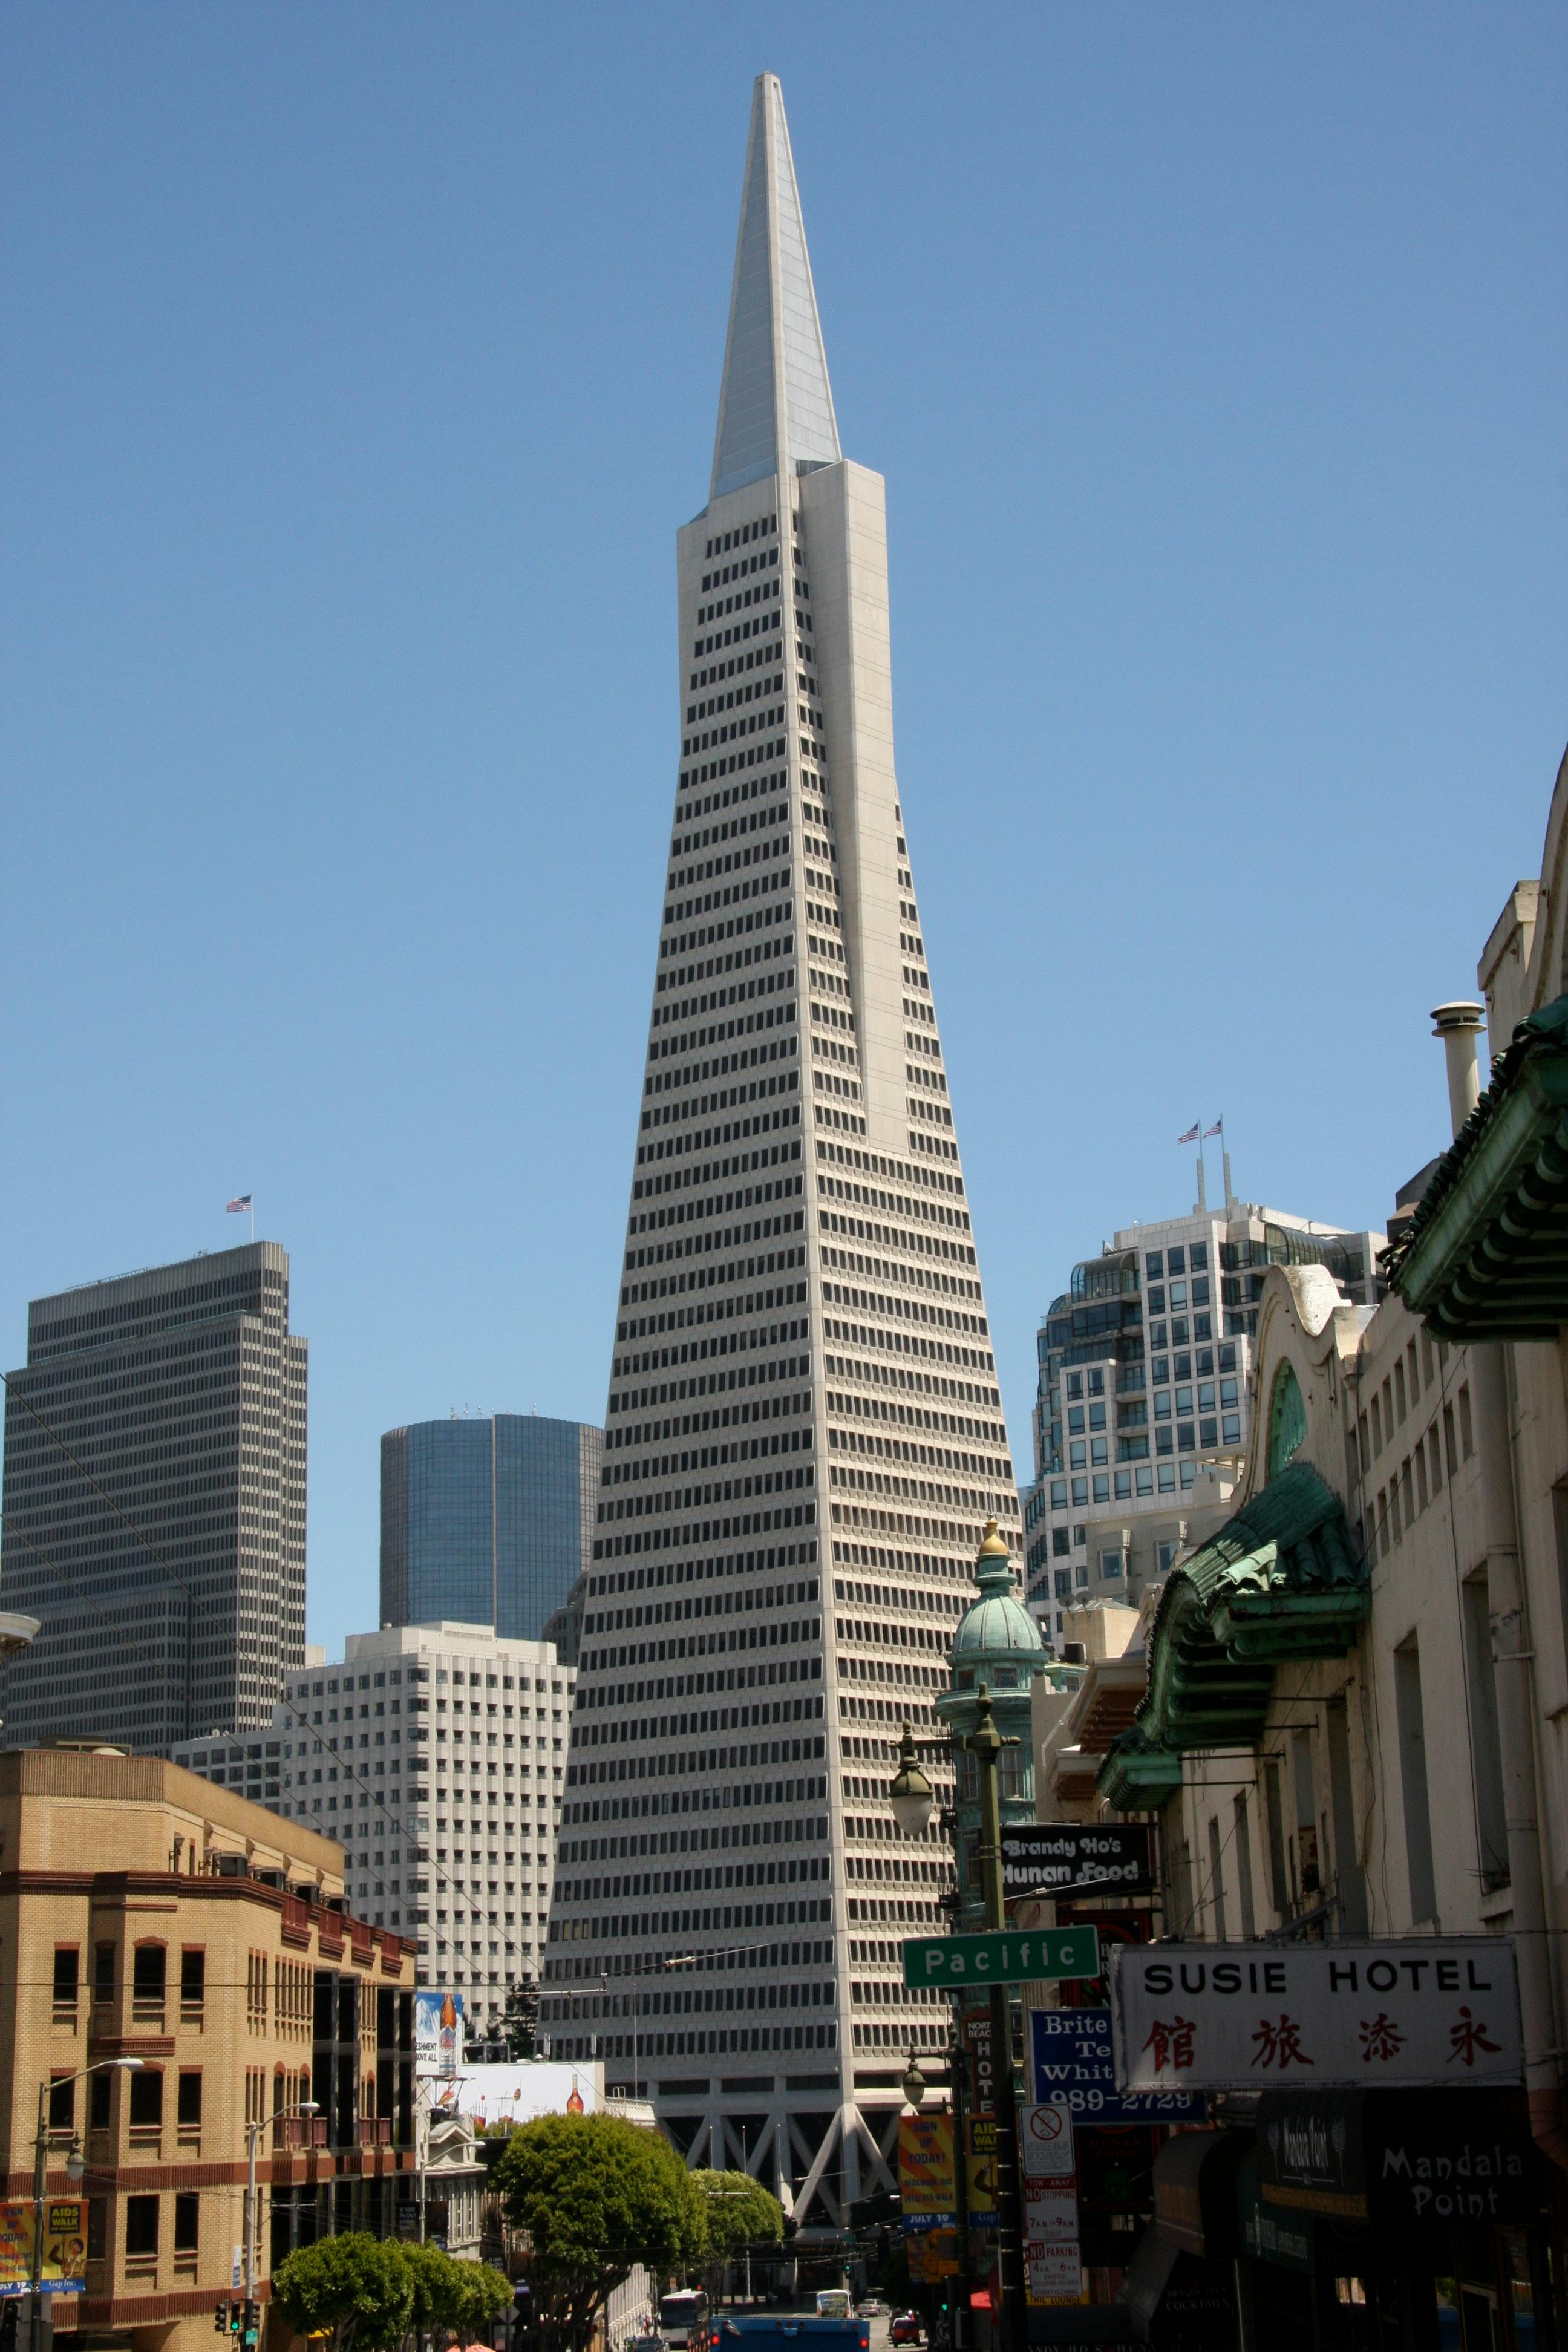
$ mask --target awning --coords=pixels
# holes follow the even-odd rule
[[[1272,1695],[1275,1667],[1280,1663],[1343,1656],[1370,1606],[1369,1580],[1338,1498],[1310,1464],[1289,1462],[1221,1531],[1178,1568],[1163,1588],[1149,1640],[1149,1687],[1131,1728],[1115,1741],[1099,1775],[1098,1787],[1119,1811],[1146,1810],[1160,1804],[1180,1785],[1183,1751],[1251,1746],[1259,1738]]]
[[[1552,1339],[1568,1320],[1568,1000],[1565,994],[1521,1024],[1493,1068],[1490,1082],[1448,1151],[1439,1160],[1408,1230],[1384,1257],[1384,1271],[1405,1305],[1440,1336],[1455,1343]]]
[[[1176,2133],[1158,2152],[1152,2172],[1156,2230],[1163,2240],[1181,2251],[1202,2256],[1232,2257],[1239,2249],[1236,2177],[1241,2162],[1253,2150],[1253,2135],[1247,2130],[1216,2129]]]

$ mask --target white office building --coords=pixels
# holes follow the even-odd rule
[[[1381,1234],[1353,1232],[1233,1199],[1217,1212],[1200,1202],[1189,1215],[1118,1230],[1098,1255],[1074,1265],[1068,1288],[1051,1306],[1037,1332],[1038,1391],[1033,1419],[1037,1473],[1024,1506],[1028,1603],[1053,1647],[1065,1639],[1064,1612],[1090,1600],[1133,1602],[1188,1545],[1205,1540],[1223,1523],[1248,1437],[1257,1301],[1270,1265],[1324,1264],[1352,1298],[1375,1305]]]
[[[177,1761],[343,1843],[347,1897],[356,1916],[418,1939],[418,1983],[463,1993],[470,2041],[488,2047],[497,2041],[510,1984],[540,1972],[548,1916],[574,1675],[547,1643],[498,1638],[489,1627],[446,1622],[386,1628],[348,1638],[342,1663],[315,1662],[288,1679],[270,1727],[259,1740],[184,1740],[170,1751]]]
[[[906,2018],[879,1971],[901,1934],[936,1924],[950,1866],[941,1835],[903,1839],[886,1805],[894,1741],[906,1716],[928,1733],[985,1519],[994,1516],[1021,1569],[1021,1522],[894,761],[884,483],[840,451],[778,81],[756,81],[709,503],[677,536],[680,749],[613,1359],[541,2021],[560,2056],[603,2054],[612,2085],[648,2081],[663,2128],[705,2164],[751,2163],[806,2232],[842,2227],[849,2200],[892,2183],[893,2137],[910,2041],[939,2064],[943,2012]]]

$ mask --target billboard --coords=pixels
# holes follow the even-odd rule
[[[81,2293],[85,2287],[86,2246],[84,2223],[85,2207],[80,2200],[47,2200],[43,2205],[42,2291]],[[32,2200],[0,2201],[0,2296],[19,2294],[31,2289],[36,2205]]]
[[[422,1990],[415,1993],[415,2047],[416,2073],[421,2076],[455,2076],[461,2066],[463,2053],[463,1996],[447,1991]]]
[[[441,2082],[432,2096],[432,2114],[469,2116],[482,2124],[523,2123],[543,2115],[595,2113],[602,2110],[604,2099],[604,2063],[574,2063],[521,2060],[515,2063],[473,2065]]]
[[[1115,2079],[1123,2091],[1430,2086],[1448,2089],[1511,2086],[1522,2082],[1523,2058],[1514,1949],[1510,1937],[1492,1937],[1311,1944],[1159,1944],[1122,1947],[1111,1956]]]

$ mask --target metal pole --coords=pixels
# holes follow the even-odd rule
[[[250,2322],[250,2308],[254,2299],[256,2262],[255,2224],[257,2201],[258,2139],[260,2125],[255,2118],[247,2122],[247,2182],[245,2196],[243,2293],[245,2310],[242,2330],[247,2334]]]
[[[33,2231],[30,2264],[32,2286],[31,2294],[30,2352],[39,2352],[42,2339],[42,2284],[43,2210],[47,2189],[47,2107],[49,2085],[47,2080],[40,2083],[35,2150]]]
[[[953,2352],[963,2352],[972,2333],[967,2160],[968,2150],[964,2088],[967,2056],[962,2031],[962,2011],[955,1997],[952,2015],[950,2055],[950,2083],[952,2109],[957,2273],[953,2315]]]
[[[996,2147],[997,2264],[1002,2294],[1002,2337],[1007,2352],[1027,2352],[1027,2309],[1022,2206],[1018,2165],[1018,2129],[1013,2065],[1010,1996],[1005,1984],[991,1988],[992,2029],[996,2073]],[[976,1729],[966,1741],[977,1762],[981,1831],[980,1855],[987,1930],[1005,1931],[1006,1926],[1003,1883],[998,1766],[1004,1742],[994,1723],[989,1694],[983,1684],[978,1694]]]

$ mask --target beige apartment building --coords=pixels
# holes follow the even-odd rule
[[[1462,2306],[1466,2347],[1549,2306],[1563,2324],[1568,2181],[1563,2054],[1568,2047],[1568,761],[1553,793],[1542,877],[1516,886],[1479,958],[1481,1003],[1450,1003],[1433,1014],[1448,1067],[1432,1055],[1432,1159],[1399,1193],[1381,1266],[1390,1292],[1371,1308],[1320,1265],[1271,1267],[1260,1286],[1249,1444],[1227,1525],[1178,1559],[1141,1627],[1142,1693],[1133,1719],[1098,1758],[1089,1723],[1065,1727],[1055,1785],[1082,1790],[1072,1736],[1104,1803],[1159,1818],[1165,1866],[1165,1923],[1189,1947],[1186,1983],[1198,1983],[1203,1947],[1268,1937],[1273,1949],[1340,1940],[1445,1951],[1464,1937],[1506,1941],[1517,1983],[1523,2077],[1501,2127],[1511,2184],[1479,2222],[1409,2244],[1385,2235],[1352,2248],[1321,2231],[1315,2260],[1332,2291],[1403,2321],[1413,2342]],[[1254,2315],[1259,2330],[1288,2315],[1294,2281],[1259,2263]],[[1296,2112],[1354,2137],[1356,2119],[1309,2090]],[[1458,2128],[1479,2098],[1455,2071],[1443,2115]],[[1389,2091],[1378,2127],[1413,2127],[1417,2110]],[[1484,1017],[1493,1053],[1484,1092],[1475,1050]]]
[[[56,2331],[134,2352],[208,2352],[216,2305],[235,2292],[243,2249],[248,2125],[258,2126],[257,2275],[264,2302],[272,2268],[296,2245],[349,2227],[395,2231],[401,2175],[413,2173],[413,1942],[344,1915],[342,1847],[160,1759],[64,1747],[0,1753],[0,2110],[7,2137],[5,2196],[31,2196],[41,2085],[47,2119],[48,2196],[85,2200],[86,2294],[51,2297]],[[79,2188],[65,2169],[73,2150],[86,2161]],[[289,2113],[307,2100],[320,2108],[310,2118]]]

